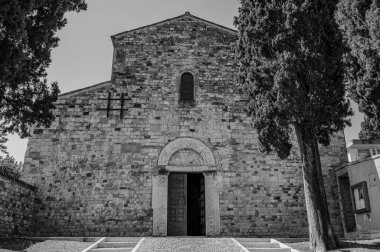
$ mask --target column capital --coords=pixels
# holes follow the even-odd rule
[[[169,175],[170,171],[166,169],[166,166],[164,165],[157,165],[159,166],[155,166],[152,170],[152,174],[153,176],[158,175]]]
[[[209,171],[204,171],[203,174],[205,177],[208,176],[216,176],[217,175],[217,171],[213,170],[207,170]]]

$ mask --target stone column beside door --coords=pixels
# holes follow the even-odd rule
[[[168,185],[168,173],[161,175],[154,175],[152,180],[153,182],[152,200],[153,216],[153,236],[167,236],[167,209],[168,189],[167,191]]]
[[[205,178],[205,201],[206,223],[206,236],[216,236],[220,234],[220,221],[219,198],[219,194],[217,184],[217,171],[208,171],[203,173]]]

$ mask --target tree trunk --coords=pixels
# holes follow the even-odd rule
[[[338,243],[333,231],[329,215],[324,186],[321,167],[319,152],[316,136],[312,128],[304,125],[295,125],[296,132],[302,159],[302,166],[304,186],[305,198],[309,230],[310,244],[310,250],[318,252],[324,252],[328,250],[337,248]]]

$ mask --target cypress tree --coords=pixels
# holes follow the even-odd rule
[[[349,97],[358,103],[359,111],[364,113],[364,120],[361,125],[361,130],[358,136],[362,139],[369,139],[380,138],[380,1],[376,0],[341,0],[338,5],[336,16],[336,20],[343,33],[344,40],[348,48],[348,52],[344,57],[346,65],[346,80]]]
[[[328,145],[332,134],[343,129],[349,122],[348,116],[352,114],[349,103],[345,98],[345,93],[342,57],[344,50],[341,35],[334,20],[334,12],[337,2],[336,0],[240,0],[239,16],[234,20],[239,34],[237,49],[239,65],[238,81],[243,87],[249,96],[249,108],[252,114],[253,126],[257,131],[261,150],[267,152],[275,150],[280,158],[284,159],[288,157],[292,147],[291,136],[295,130],[301,155],[304,186],[310,238],[310,246],[313,251],[324,251],[337,248],[337,241],[333,231],[329,215],[322,175],[318,144]]]

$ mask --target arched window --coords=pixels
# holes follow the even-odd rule
[[[181,77],[180,90],[180,103],[189,104],[193,104],[194,102],[194,78],[192,74],[188,73],[184,73]]]

